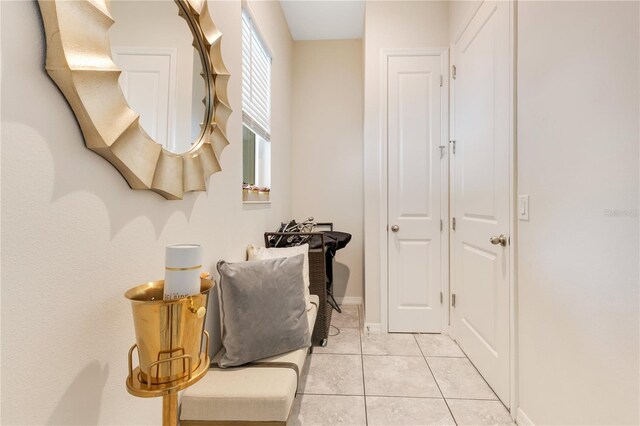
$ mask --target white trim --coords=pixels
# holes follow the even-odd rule
[[[388,184],[387,167],[388,163],[387,154],[387,112],[388,60],[389,52],[383,48],[380,53],[379,96],[379,103],[380,107],[378,120],[379,130],[379,138],[380,160],[378,173],[379,181],[379,231],[380,251],[379,255],[380,263],[380,289],[380,316],[379,331],[388,333],[388,232],[387,228],[388,224]]]
[[[380,323],[376,323],[380,328],[380,332],[388,332],[388,234],[387,228],[388,222],[388,174],[387,105],[387,84],[388,74],[387,65],[389,57],[398,56],[441,56],[441,72],[443,76],[443,81],[441,101],[442,139],[441,143],[448,147],[449,133],[449,98],[448,94],[449,82],[449,47],[443,47],[439,48],[395,48],[381,49],[380,64],[379,98],[380,114],[378,118],[380,129],[380,143],[379,186],[380,278]],[[449,252],[448,225],[447,230],[441,234],[441,263],[442,267],[441,280],[441,288],[444,295],[448,294],[449,288],[448,275],[448,255],[445,260],[444,254]],[[449,185],[447,160],[441,159],[441,211],[443,223],[448,212],[448,189]],[[445,309],[449,304],[445,301],[443,308],[442,333],[448,333],[449,327],[449,309]],[[443,212],[442,206],[447,207]]]
[[[443,294],[442,313],[442,333],[449,334],[450,326],[450,305],[449,301],[450,287],[450,247],[449,204],[450,192],[449,169],[451,158],[449,150],[450,130],[450,64],[450,49],[448,48],[443,52],[442,71],[443,87],[444,97],[443,95],[442,118],[443,139],[440,143],[445,146],[446,157],[441,158],[441,218],[443,222],[443,230],[441,236],[441,290]]]
[[[360,296],[347,296],[343,297],[336,297],[336,301],[337,301],[339,305],[362,305],[362,297]]]
[[[525,414],[521,408],[517,408],[517,415],[515,418],[517,425],[524,426],[535,426],[535,425],[531,419]]]
[[[510,365],[509,385],[510,389],[510,401],[509,408],[512,418],[516,419],[516,411],[519,411],[518,376],[518,344],[517,261],[518,224],[517,211],[518,190],[517,181],[517,109],[517,18],[517,0],[509,0],[509,12],[510,28],[509,32],[510,42],[510,96],[511,100],[510,111],[510,138],[510,198],[510,242],[509,246],[510,262],[509,290],[510,294],[509,306],[510,312],[509,324],[510,332],[510,355],[509,359]]]
[[[386,333],[386,330],[383,330],[382,327],[381,323],[365,323],[364,326],[364,330],[365,332],[374,333]]]

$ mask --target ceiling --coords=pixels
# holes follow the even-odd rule
[[[312,0],[281,0],[280,2],[294,40],[321,40],[344,39],[358,39],[363,37],[365,4],[364,0],[326,0],[322,1]]]

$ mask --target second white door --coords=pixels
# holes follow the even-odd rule
[[[442,331],[442,306],[441,302],[442,282],[441,211],[442,206],[441,145],[445,145],[446,117],[446,91],[442,84],[445,56],[443,51],[437,54],[419,54],[387,56],[387,126],[388,160],[388,327],[390,332],[415,332],[438,333]]]
[[[452,241],[452,295],[455,299],[451,315],[451,333],[473,363],[505,404],[509,405],[509,367],[510,363],[509,340],[509,306],[510,172],[511,121],[510,12],[511,2],[485,0],[454,47],[454,63],[456,67],[456,78],[453,84],[455,112],[453,116],[455,147],[453,156],[452,213],[456,223]]]

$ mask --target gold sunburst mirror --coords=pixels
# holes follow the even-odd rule
[[[226,125],[231,111],[227,94],[229,75],[221,56],[221,34],[212,20],[206,0],[142,1],[74,0],[39,0],[47,40],[46,70],[62,92],[73,110],[83,134],[86,146],[106,159],[120,172],[132,189],[146,189],[154,191],[168,199],[181,199],[185,192],[206,190],[206,182],[211,174],[220,171],[220,155],[229,142],[226,136]],[[160,5],[172,7],[172,14],[187,35],[190,52],[186,55],[174,46],[149,45],[137,40],[128,46],[122,44],[144,32],[144,24],[154,26],[160,32],[151,39],[158,41],[164,33],[170,41],[182,37],[169,33],[170,24],[154,15]],[[143,18],[130,19],[133,28],[115,31],[121,23],[113,12],[126,6],[142,8]],[[121,10],[119,16],[133,18],[133,10]],[[182,64],[193,64],[185,74],[179,73]],[[177,87],[183,86],[186,78],[191,83],[183,93]],[[185,109],[194,112],[184,116]],[[151,95],[144,91],[151,88]]]

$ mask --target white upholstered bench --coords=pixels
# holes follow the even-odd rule
[[[310,349],[304,348],[292,352],[260,360],[252,365],[224,369],[212,368],[203,379],[184,391],[181,400],[180,422],[182,426],[257,425],[267,426],[276,425],[285,425],[292,408],[298,385],[299,377]],[[310,332],[312,335],[317,314],[318,296],[310,295],[314,307],[307,312]],[[215,364],[222,353],[218,352],[213,361]]]

